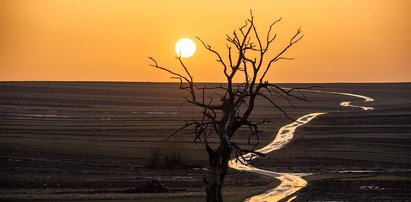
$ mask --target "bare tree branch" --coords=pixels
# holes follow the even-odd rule
[[[289,44],[288,46],[287,46],[273,58],[271,59],[266,68],[263,74],[260,79],[260,83],[263,83],[263,80],[266,74],[269,70],[273,62],[275,62],[279,60],[279,59],[282,55],[284,53],[292,46],[303,38],[304,35],[301,35],[302,31],[301,28],[299,28],[294,36],[290,39]]]
[[[202,109],[201,119],[187,121],[184,126],[175,131],[170,137],[191,127],[194,133],[194,142],[202,142],[209,156],[210,170],[210,179],[206,182],[207,188],[207,197],[215,197],[215,184],[222,184],[228,168],[228,161],[233,158],[245,165],[249,164],[254,157],[265,155],[257,151],[261,132],[258,126],[272,122],[266,119],[260,121],[250,118],[255,108],[256,100],[262,98],[268,102],[290,120],[295,121],[278,103],[275,99],[284,99],[294,108],[293,101],[308,101],[302,91],[310,88],[283,88],[264,80],[272,65],[279,60],[293,60],[294,58],[283,56],[289,49],[303,38],[301,28],[293,35],[286,46],[273,56],[266,54],[278,35],[272,33],[275,25],[280,22],[281,18],[273,22],[265,35],[260,34],[255,24],[253,13],[250,10],[250,17],[246,19],[245,24],[241,26],[230,35],[226,35],[227,47],[227,59],[200,38],[197,37],[205,49],[217,57],[216,61],[223,67],[222,72],[226,78],[226,83],[215,86],[200,86],[194,81],[193,76],[181,57],[176,57],[184,71],[180,73],[159,65],[155,59],[149,58],[152,62],[150,66],[167,72],[180,82],[179,88],[185,90],[190,95],[185,98],[186,102]],[[232,139],[241,127],[248,128],[248,146],[241,146]],[[239,73],[243,81],[239,83],[234,83],[233,79]],[[218,199],[209,201],[222,201],[221,194],[217,194]],[[212,145],[207,139],[213,137]],[[260,37],[265,36],[265,39]]]

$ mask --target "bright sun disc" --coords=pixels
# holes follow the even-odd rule
[[[187,58],[193,56],[196,51],[196,46],[194,42],[194,41],[189,38],[183,38],[178,41],[177,42],[175,46],[175,50],[177,54],[183,58]]]

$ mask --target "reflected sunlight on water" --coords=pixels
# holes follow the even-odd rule
[[[261,174],[279,179],[282,183],[278,186],[259,195],[257,195],[245,200],[251,202],[258,202],[262,201],[273,202],[278,201],[287,197],[304,187],[308,183],[300,177],[309,174],[285,173],[279,173],[271,171],[259,169],[249,165],[244,165],[233,160],[229,164],[230,167],[239,170],[247,171]],[[283,147],[293,138],[296,128],[305,124],[312,120],[316,117],[320,115],[327,114],[325,113],[312,113],[299,118],[299,119],[292,123],[282,127],[278,132],[275,137],[276,137],[271,143],[262,148],[256,151],[266,154],[275,150],[281,149]],[[249,153],[244,155],[247,159],[252,155]]]
[[[256,173],[276,178],[281,181],[280,185],[261,194],[254,196],[245,200],[245,202],[276,202],[286,198],[291,197],[286,201],[293,201],[297,196],[290,196],[307,185],[307,181],[301,178],[302,177],[311,174],[305,173],[279,173],[267,170],[263,170],[249,165],[244,165],[233,160],[231,160],[228,165],[234,169]],[[317,113],[313,113],[302,116],[294,122],[280,128],[273,141],[269,144],[257,151],[264,154],[280,149],[292,140],[296,128],[309,122],[318,116],[326,114],[322,112]],[[327,91],[309,90],[304,90],[302,91],[334,94],[344,95],[364,99],[364,102],[371,102],[375,100],[366,96],[348,93]],[[367,107],[352,105],[350,101],[345,102],[341,102],[339,106],[360,108],[366,111],[369,110],[373,110],[373,107]],[[250,153],[244,155],[245,158],[250,158],[252,154]],[[257,159],[257,156],[252,157]]]

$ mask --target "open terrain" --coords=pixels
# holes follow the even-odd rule
[[[201,143],[194,144],[191,131],[187,130],[169,138],[171,134],[188,120],[198,117],[200,111],[184,102],[185,91],[179,91],[176,83],[121,83],[99,82],[0,82],[0,200],[97,200],[162,201],[165,197],[169,201],[202,201],[204,196],[203,178],[207,173],[207,156]],[[309,185],[297,193],[297,201],[411,201],[411,83],[391,84],[320,84],[320,90],[361,94],[374,98],[374,102],[365,103],[360,99],[340,95],[308,92],[304,93],[311,102],[293,101],[293,106],[278,97],[278,103],[294,118],[313,112],[328,112],[297,130],[296,136],[291,143],[284,148],[254,162],[258,167],[281,172],[296,172],[313,173],[307,179]],[[226,201],[239,201],[274,187],[278,182],[273,179],[254,174],[230,170],[224,189]],[[255,119],[272,119],[272,123],[264,125],[260,143],[261,147],[272,140],[280,127],[291,122],[262,99],[253,115]],[[152,178],[160,182],[170,190],[165,193],[139,193],[138,189]],[[374,107],[371,111],[339,106],[342,101],[352,101],[353,104]],[[244,129],[235,139],[240,144],[246,144],[248,137]],[[281,84],[290,87],[314,86],[312,84]]]

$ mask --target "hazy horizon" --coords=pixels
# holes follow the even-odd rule
[[[113,81],[115,80],[111,81],[87,80],[55,80],[0,80],[0,83],[13,82],[63,82],[61,83],[68,82],[77,82],[82,83],[80,82],[89,83],[167,83],[178,84],[181,82],[173,81]],[[387,82],[276,82],[273,84],[396,84],[407,83],[411,83],[411,81],[395,81],[391,82],[389,81]],[[227,82],[200,81],[202,82],[195,82],[198,84],[224,84]],[[236,84],[240,84],[242,82],[233,82]]]

